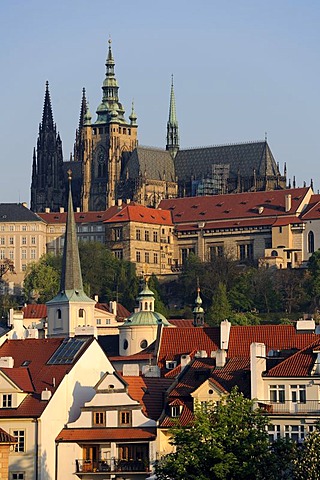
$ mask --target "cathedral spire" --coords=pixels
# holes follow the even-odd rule
[[[72,173],[69,169],[68,171],[69,191],[67,221],[66,226],[64,247],[60,285],[60,291],[66,293],[68,297],[74,293],[76,294],[83,293],[83,286],[79,254],[75,220],[74,215],[71,186]]]
[[[171,85],[170,99],[169,112],[169,118],[167,124],[167,139],[166,150],[170,151],[173,157],[175,157],[179,149],[179,140],[178,123],[176,113],[176,108],[174,91],[173,76],[172,74]]]
[[[84,87],[82,91],[82,96],[80,112],[79,125],[79,132],[84,124],[85,118],[87,111],[87,107],[86,92]]]
[[[45,128],[46,130],[50,130],[54,128],[53,116],[49,88],[49,83],[50,82],[46,81],[46,87],[45,94],[43,111],[42,120],[42,128]]]
[[[96,112],[98,116],[96,123],[108,123],[110,120],[115,121],[115,120],[120,123],[126,123],[124,117],[125,110],[120,102],[118,93],[119,89],[114,70],[115,63],[111,47],[112,42],[110,38],[108,41],[109,44],[107,57],[106,62],[106,76],[104,81],[102,87],[103,92],[102,101],[98,108]]]

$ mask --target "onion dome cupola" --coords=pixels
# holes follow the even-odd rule
[[[139,305],[137,311],[130,315],[130,317],[119,328],[120,333],[119,338],[119,351],[120,355],[127,356],[137,353],[146,348],[156,340],[158,329],[160,327],[173,327],[162,314],[154,311],[154,305],[155,301],[154,294],[146,283],[143,289],[138,295],[137,300]]]
[[[192,313],[193,313],[193,325],[197,327],[198,326],[203,326],[204,324],[204,310],[202,306],[202,300],[200,294],[200,288],[198,285],[197,290],[197,296],[195,302],[195,306]]]

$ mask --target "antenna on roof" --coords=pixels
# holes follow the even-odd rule
[[[267,132],[265,132],[265,142],[267,142]]]

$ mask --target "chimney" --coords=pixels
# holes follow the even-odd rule
[[[49,401],[51,397],[52,394],[50,390],[46,389],[41,392],[41,400],[44,401]]]
[[[9,357],[0,357],[0,368],[13,368],[14,366],[14,361],[13,357],[7,356]]]
[[[231,323],[227,320],[225,320],[220,323],[220,346],[221,350],[228,350],[229,337],[230,333]]]
[[[258,400],[266,400],[264,392],[264,383],[262,378],[262,374],[266,369],[266,348],[264,343],[253,342],[250,346],[250,360],[251,382],[251,397],[252,399],[256,398]]]
[[[115,301],[110,301],[109,303],[109,307],[110,313],[114,314],[116,317],[117,313],[117,302]]]
[[[190,364],[190,355],[186,354],[183,354],[181,357],[181,362],[180,360],[181,366],[181,371],[186,367],[189,362]]]
[[[285,197],[285,212],[289,212],[291,209],[292,204],[291,201],[291,194],[286,194]]]
[[[117,203],[118,207],[121,207],[122,205],[122,199],[118,199]]]
[[[76,212],[79,213],[80,213],[81,209],[80,211],[80,207],[76,207]]]
[[[45,208],[45,213],[50,213],[50,208],[48,207]]]
[[[27,208],[27,202],[22,202],[22,206],[26,208]]]
[[[64,213],[64,207],[60,207],[59,210],[60,213]]]
[[[98,295],[94,295],[94,299],[97,304],[99,301],[99,296]]]
[[[218,349],[216,352],[216,367],[218,368],[222,368],[225,366],[226,362],[227,353],[226,350]]]

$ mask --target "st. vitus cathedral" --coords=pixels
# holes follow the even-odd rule
[[[286,166],[282,175],[266,140],[262,141],[187,149],[180,149],[173,80],[171,86],[166,148],[139,147],[137,134],[138,126],[133,104],[128,121],[125,116],[125,111],[119,99],[119,89],[115,73],[115,63],[110,40],[106,62],[106,73],[102,88],[102,100],[96,111],[97,117],[93,123],[86,96],[83,88],[79,125],[77,130],[72,158],[68,161],[63,160],[62,142],[54,122],[48,82],[46,86],[42,120],[39,126],[37,145],[34,151],[33,158],[31,192],[31,210],[35,212],[58,211],[67,204],[67,170],[72,169],[74,206],[84,211],[102,211],[121,200],[132,200],[140,204],[156,207],[162,199],[174,197],[208,195],[249,191],[281,189],[286,188]]]

